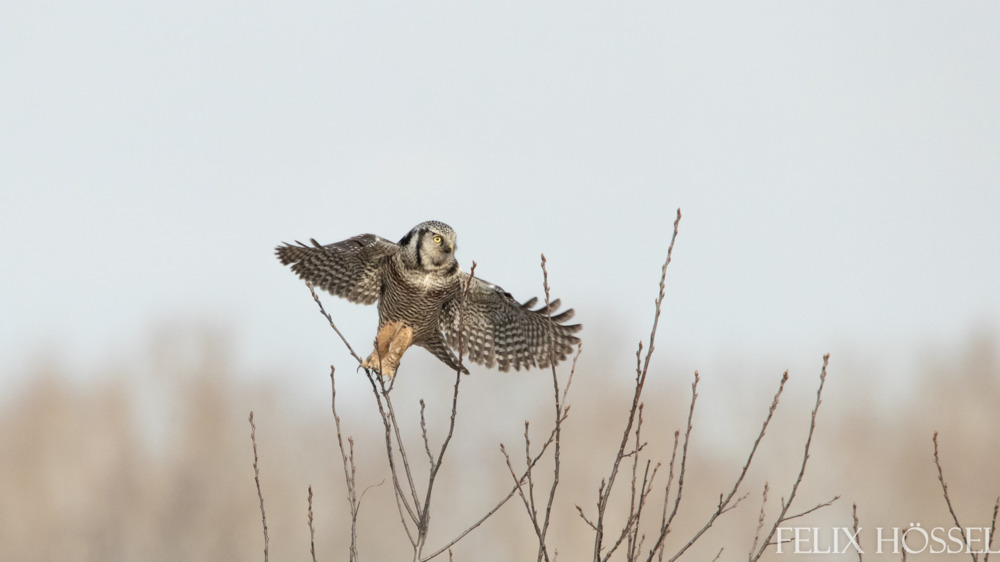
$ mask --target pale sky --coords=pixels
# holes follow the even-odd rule
[[[140,342],[161,323],[215,324],[231,329],[241,366],[329,364],[346,358],[300,282],[272,257],[276,243],[314,237],[326,244],[368,231],[396,240],[421,220],[440,219],[457,229],[463,269],[476,259],[479,275],[524,299],[540,293],[539,253],[546,252],[554,294],[576,309],[586,337],[603,338],[627,365],[635,342],[646,336],[675,208],[685,213],[671,271],[661,345],[696,366],[731,350],[749,356],[808,357],[817,370],[821,353],[860,347],[959,341],[973,329],[1000,326],[1000,4],[993,2],[809,2],[503,3],[490,7],[464,2],[96,2],[7,3],[0,17],[0,256],[0,374],[53,349],[86,373]],[[354,342],[371,341],[376,312],[329,297],[326,304]]]

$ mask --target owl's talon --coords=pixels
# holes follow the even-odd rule
[[[395,367],[390,366],[388,365],[384,365],[382,371],[380,371],[380,375],[384,378],[390,380],[394,379],[395,371]]]
[[[391,356],[380,358],[374,352],[361,363],[360,367],[370,370],[377,373],[384,378],[392,379],[398,366],[399,361],[397,358],[394,362]]]

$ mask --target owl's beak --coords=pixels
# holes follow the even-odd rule
[[[448,252],[450,253],[454,252],[454,244],[449,244],[448,247]]]

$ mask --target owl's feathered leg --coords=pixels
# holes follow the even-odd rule
[[[362,363],[362,367],[373,369],[379,372],[383,377],[392,378],[407,348],[413,343],[413,329],[400,322],[389,322],[380,329],[376,338],[375,348],[370,356]]]

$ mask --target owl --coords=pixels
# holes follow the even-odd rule
[[[373,351],[362,364],[388,378],[393,376],[405,351],[412,345],[423,347],[452,369],[468,373],[455,354],[461,348],[473,362],[504,371],[533,367],[544,368],[567,357],[580,340],[574,335],[583,326],[566,324],[574,315],[572,308],[553,316],[559,305],[559,299],[532,311],[537,299],[533,298],[522,304],[498,286],[462,272],[456,259],[456,234],[450,226],[438,221],[428,221],[417,225],[396,243],[372,234],[362,234],[334,244],[322,245],[313,239],[310,246],[301,243],[280,245],[275,249],[278,259],[304,280],[332,294],[356,303],[377,304],[379,325]],[[552,347],[551,354],[547,343],[551,332]]]

